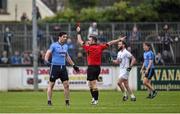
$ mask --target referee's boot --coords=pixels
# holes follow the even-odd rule
[[[70,107],[68,106],[70,106],[70,101],[68,100],[65,101],[66,106]]]
[[[98,100],[94,100],[94,102],[92,102],[92,105],[97,105],[98,104]]]
[[[47,103],[49,105],[47,106],[52,106],[52,103],[49,99]]]
[[[92,105],[95,100],[93,97],[91,100],[91,103]]]
[[[123,101],[127,101],[128,100],[128,96],[123,96]]]

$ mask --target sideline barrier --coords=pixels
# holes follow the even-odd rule
[[[8,67],[6,68],[0,68],[0,91],[6,90],[33,90],[33,68],[31,67]],[[99,89],[106,90],[113,90],[117,89],[117,84],[119,72],[119,67],[103,67],[105,66],[101,67],[101,73],[99,78],[98,85]],[[67,67],[68,73],[69,73],[70,87],[71,90],[89,90],[87,81],[86,80],[86,71],[87,67],[80,67],[80,73],[76,73],[73,69],[72,67]],[[49,76],[49,68],[47,67],[39,67],[38,70],[38,81],[39,89],[46,89],[48,84]],[[130,85],[130,86],[133,90],[137,90],[137,67],[135,67],[131,70],[129,79]],[[60,80],[57,80],[56,83],[54,90],[55,89],[59,90],[60,89],[64,89]]]
[[[0,68],[0,91],[7,91],[8,89],[8,73],[7,68]]]
[[[156,76],[152,77],[152,83],[154,88],[158,90],[180,90],[180,66],[173,67],[167,66],[169,67],[156,67],[155,70],[155,75]],[[137,68],[138,78],[137,77],[138,81],[138,90],[144,90],[146,89],[144,85],[143,84],[143,75],[142,75],[138,72],[140,72],[140,67]]]

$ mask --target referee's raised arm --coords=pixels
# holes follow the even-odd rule
[[[78,43],[81,45],[85,44],[84,43],[84,42],[81,37],[81,30],[79,26],[76,28],[77,34]]]
[[[121,41],[125,40],[126,36],[122,37],[119,37],[118,39],[107,42],[107,43],[109,46],[119,42],[120,41]]]

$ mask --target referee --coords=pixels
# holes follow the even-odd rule
[[[51,106],[52,104],[51,100],[52,96],[52,91],[56,80],[60,78],[61,82],[62,81],[64,88],[65,102],[68,107],[70,105],[69,100],[69,80],[68,75],[66,67],[66,59],[68,63],[73,66],[74,70],[77,72],[79,72],[79,69],[74,63],[70,57],[68,53],[68,47],[66,43],[68,37],[66,32],[60,32],[58,36],[59,38],[57,42],[51,44],[50,48],[47,51],[45,55],[45,62],[49,67],[50,65],[50,75],[49,84],[47,89],[48,105]],[[52,58],[52,62],[50,64],[49,59]]]
[[[86,51],[88,64],[87,75],[87,79],[89,82],[89,86],[92,97],[92,102],[90,103],[94,105],[98,104],[98,97],[99,95],[97,86],[97,82],[101,69],[100,70],[101,61],[103,50],[107,49],[109,46],[118,42],[125,39],[125,37],[119,38],[115,40],[113,40],[107,43],[103,44],[97,44],[97,39],[95,35],[90,35],[88,39],[87,43],[84,42],[81,37],[81,31],[79,25],[76,29],[77,33],[77,38],[79,43],[83,48]]]

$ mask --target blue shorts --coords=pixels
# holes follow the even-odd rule
[[[50,82],[54,82],[58,79],[61,78],[59,79],[63,82],[67,80],[69,80],[69,79],[66,67],[65,65],[52,65],[50,69],[50,80],[49,78]]]
[[[145,77],[149,79],[151,79],[155,73],[154,68],[150,68],[147,74],[145,74]]]

